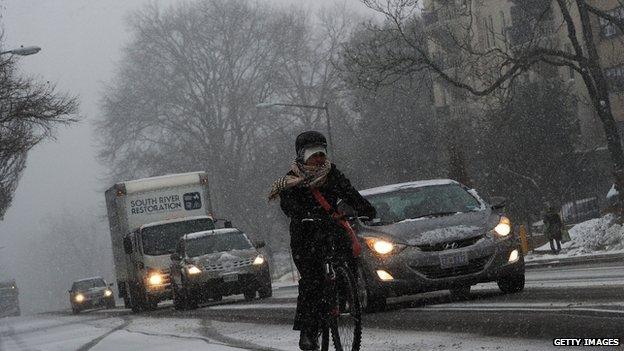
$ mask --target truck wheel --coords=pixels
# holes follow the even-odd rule
[[[146,298],[144,304],[144,310],[148,311],[152,311],[157,309],[158,301],[156,300],[151,300]]]

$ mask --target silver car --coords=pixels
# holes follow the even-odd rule
[[[115,309],[115,299],[111,288],[112,284],[108,284],[100,277],[93,277],[74,281],[69,292],[69,298],[73,314],[77,314],[86,309],[102,308]]]
[[[452,180],[437,180],[412,182],[367,189],[360,192],[376,209],[378,218],[368,221],[355,220],[355,224],[358,235],[364,243],[360,271],[361,298],[368,311],[385,308],[386,298],[437,290],[449,289],[454,298],[466,298],[470,293],[470,286],[478,283],[495,281],[504,293],[520,292],[524,287],[524,262],[518,239],[508,218],[499,212],[506,206],[501,198],[492,206],[482,200],[474,190]]]
[[[253,245],[246,234],[234,228],[212,230],[189,234],[182,237],[177,245],[176,252],[171,255],[172,263],[171,267],[174,307],[178,309],[196,308],[198,303],[211,299],[219,301],[224,295],[243,294],[246,300],[252,300],[258,292],[259,298],[267,298],[272,296],[272,288],[268,260],[256,250],[264,246],[263,241]]]

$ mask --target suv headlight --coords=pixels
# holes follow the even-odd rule
[[[81,293],[77,293],[79,294],[76,294],[74,298],[76,302],[80,303],[84,301],[85,300],[85,296]]]
[[[505,216],[501,216],[501,217],[498,224],[493,228],[494,232],[500,237],[506,237],[510,234],[512,229],[511,225],[511,221],[506,217]]]
[[[193,275],[201,273],[201,271],[197,266],[193,265],[189,265],[188,264],[187,269],[188,274]]]
[[[109,297],[113,294],[111,290],[107,289],[104,291],[104,295],[105,297]]]
[[[366,243],[372,251],[380,255],[396,254],[405,248],[405,245],[401,244],[394,243],[390,241],[378,238],[372,237],[365,237],[364,239]]]
[[[253,264],[254,265],[260,265],[264,264],[265,260],[261,255],[259,255],[254,259]]]

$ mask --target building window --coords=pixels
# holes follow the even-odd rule
[[[609,90],[613,92],[617,92],[624,91],[624,65],[608,68],[605,69],[605,75],[607,82],[609,86]]]
[[[612,22],[605,19],[601,17],[599,20],[600,22],[601,32],[602,36],[606,38],[610,38],[620,34],[620,33],[616,25]],[[619,7],[606,12],[612,16],[620,19],[624,19],[624,7]]]

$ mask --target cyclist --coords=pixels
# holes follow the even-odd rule
[[[321,287],[323,283],[323,258],[320,254],[322,242],[319,237],[318,231],[333,235],[339,239],[336,244],[340,252],[351,252],[351,242],[345,231],[336,220],[341,218],[335,213],[330,215],[313,196],[311,189],[316,187],[334,210],[339,199],[352,207],[359,215],[375,218],[375,208],[355,190],[348,179],[327,158],[326,139],[320,132],[308,131],[299,135],[295,140],[296,158],[287,174],[274,182],[269,199],[280,197],[280,205],[283,211],[290,219],[291,248],[294,261],[301,277],[299,281],[297,306],[293,329],[300,331],[299,346],[301,350],[316,350],[318,346],[318,337],[322,314]],[[305,218],[317,219],[314,223],[301,220]]]

